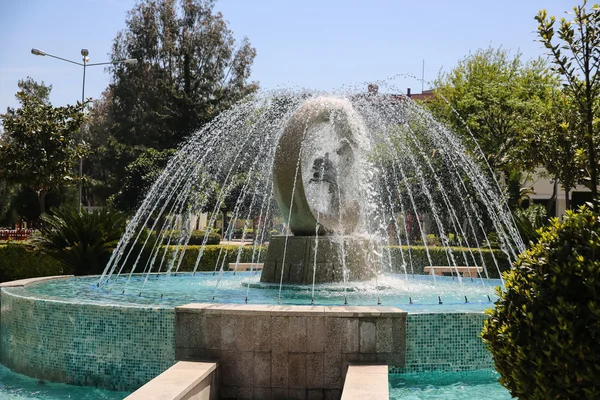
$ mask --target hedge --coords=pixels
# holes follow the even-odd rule
[[[15,243],[0,244],[0,282],[37,277],[68,274],[68,268],[62,265],[62,263],[36,249],[32,246],[26,243],[17,242]]]
[[[202,258],[198,267],[198,271],[214,271],[218,258],[219,262],[217,269],[219,269],[223,258],[219,258],[219,251],[221,256],[226,258],[225,264],[236,262],[239,246],[233,245],[206,245]],[[415,274],[424,274],[424,267],[430,265],[424,246],[402,246],[406,260],[408,272],[412,273],[408,259],[409,249],[412,260],[412,266]],[[179,271],[192,271],[200,250],[201,246],[188,246],[180,267]],[[428,247],[432,263],[437,266],[443,266],[448,265],[445,248],[441,247]],[[392,273],[403,273],[400,246],[391,246],[390,249]],[[498,270],[494,263],[491,249],[481,249],[481,253],[485,262],[490,278],[499,278]],[[474,265],[473,260],[467,248],[452,247],[453,254],[457,265],[464,265],[464,260],[462,252],[465,251],[470,265]],[[509,269],[510,265],[505,254],[499,250],[492,250],[502,272]],[[248,263],[252,261],[253,245],[242,246],[240,262]],[[477,266],[482,266],[479,250],[471,249],[475,257]],[[254,259],[254,263],[264,261],[268,247],[263,245],[261,253],[261,260]],[[173,253],[177,246],[171,246]],[[387,253],[384,249],[384,258]],[[255,256],[258,256],[258,248]]]
[[[403,273],[401,248],[403,252],[408,273],[424,274],[424,266],[445,266],[449,265],[447,255],[444,247],[432,246],[428,247],[431,263],[428,258],[425,246],[391,246],[390,249],[392,272],[397,273]],[[463,251],[466,255],[469,266],[481,266],[485,265],[481,261],[481,255],[483,255],[483,259],[490,278],[499,278],[499,274],[494,261],[494,256],[502,273],[510,268],[510,264],[505,253],[500,250],[480,249],[470,249],[476,261],[474,262],[468,248],[464,247],[451,247],[456,265],[465,265]],[[409,254],[412,261],[412,271],[409,259]],[[387,257],[385,249],[383,256]]]
[[[25,243],[19,244],[0,244],[0,281],[66,274],[70,272],[58,261]],[[240,246],[234,245],[206,245],[197,271],[213,271],[219,258],[218,270],[225,256],[225,264],[236,262],[237,257]],[[408,259],[409,249],[412,260],[412,268],[415,274],[424,274],[424,267],[430,265],[424,246],[402,246],[408,271],[411,274],[411,266]],[[188,245],[180,266],[179,271],[185,272],[192,271],[201,248],[201,245]],[[403,273],[400,246],[390,246],[392,273]],[[441,247],[429,247],[429,251],[433,264],[437,266],[448,265],[445,249]],[[481,249],[488,272],[491,278],[498,278],[498,273],[493,261],[490,249]],[[452,247],[456,262],[460,265],[465,264],[461,251],[466,251],[470,266],[474,264],[467,248]],[[240,262],[246,263],[251,262],[254,245],[241,246]],[[494,255],[499,264],[502,271],[508,270],[510,266],[504,253],[499,250],[494,250]],[[264,261],[267,250],[267,246],[256,248],[261,250],[261,260],[254,259],[254,263]],[[476,265],[481,266],[479,251],[473,248],[473,253],[477,261]],[[175,254],[176,246],[169,246],[171,255]],[[141,260],[138,267],[146,262]],[[387,256],[386,250],[383,257]]]
[[[223,259],[225,259],[225,264],[224,268],[227,269],[229,263],[235,263],[237,258],[240,246],[234,245],[206,245],[199,264],[197,271],[214,271],[218,259],[219,263],[217,269],[220,269]],[[195,246],[188,246],[182,260],[179,271],[184,272],[193,271],[197,259],[202,246],[199,245]],[[241,247],[240,259],[239,262],[244,263],[252,262],[252,257],[254,246],[250,245]],[[266,254],[266,246],[262,247],[257,247],[256,254],[256,258],[260,249],[262,249],[261,254],[261,260],[254,259],[254,262],[259,262],[265,258]],[[170,246],[171,254],[174,256],[177,246]],[[176,262],[174,268],[176,268]]]
[[[205,237],[206,231],[197,230],[193,230],[190,236],[188,243],[190,245],[201,245],[203,242]],[[215,230],[209,232],[206,244],[209,245],[215,245],[219,244],[222,238]],[[173,230],[164,232],[165,237],[167,238],[172,234],[171,241],[172,244],[177,242],[181,236],[181,230]],[[153,236],[156,236],[156,232],[153,232]],[[166,243],[166,238],[164,242]]]

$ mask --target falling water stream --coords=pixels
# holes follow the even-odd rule
[[[281,303],[284,290],[284,265],[297,261],[287,259],[289,235],[298,179],[302,180],[316,223],[312,243],[314,258],[311,268],[310,303],[315,304],[318,270],[317,253],[321,251],[320,241],[328,239],[338,243],[344,304],[348,304],[348,290],[353,290],[355,280],[347,264],[350,238],[359,238],[368,253],[368,263],[374,270],[374,289],[379,291],[384,273],[402,273],[410,303],[420,290],[413,277],[422,273],[422,265],[415,265],[414,246],[422,246],[429,266],[448,265],[461,295],[468,303],[471,285],[464,285],[459,266],[481,266],[476,275],[482,286],[490,281],[491,267],[497,276],[503,268],[502,262],[512,262],[524,248],[497,183],[475,163],[458,137],[423,108],[388,83],[382,82],[380,95],[348,89],[332,93],[286,90],[261,92],[246,99],[196,132],[183,144],[153,185],[126,229],[96,286],[110,293],[117,285],[121,294],[129,294],[129,283],[136,274],[144,274],[143,284],[134,288],[140,297],[153,291],[154,281],[190,272],[188,291],[201,271],[205,269],[210,230],[215,228],[224,204],[228,204],[230,216],[226,225],[221,227],[223,240],[232,243],[237,228],[241,231],[241,243],[247,242],[252,226],[252,246],[221,247],[216,256],[211,248],[212,272],[216,276],[211,300],[218,301],[220,287],[230,263],[237,265],[250,260],[250,276],[243,274],[245,302],[251,297],[250,287],[261,288],[251,277],[259,273],[254,267],[265,258],[264,244],[279,226],[279,235],[286,235],[280,269],[277,302]],[[304,105],[320,99],[324,105],[333,104],[329,122],[313,126],[307,121],[302,134],[302,145],[298,156],[287,161],[296,168],[289,211],[283,214],[275,207],[273,177],[274,160],[277,149],[285,152],[286,143],[280,139],[293,115]],[[193,264],[187,261],[193,231],[189,221],[206,212],[207,228]],[[320,178],[309,182],[312,162],[323,155],[335,167],[334,184],[323,179],[327,171],[321,170]],[[337,218],[336,229],[325,230],[322,219],[329,214]],[[355,223],[352,227],[344,226],[349,210],[353,210]],[[502,250],[507,261],[498,260],[493,251],[495,245]],[[336,136],[336,131],[352,131],[348,138]],[[432,284],[437,285],[438,277],[432,272]],[[490,253],[492,262],[484,260],[484,253]]]

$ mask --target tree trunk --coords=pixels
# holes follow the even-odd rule
[[[546,207],[546,210],[548,217],[553,217],[557,216],[557,210],[556,203],[558,192],[558,178],[556,175],[554,178],[553,192]],[[550,215],[550,211],[554,205],[554,215]]]
[[[46,212],[45,201],[45,199],[47,192],[45,189],[41,189],[37,191],[39,207],[40,209],[40,218]],[[45,227],[45,223],[42,219],[41,222],[43,228]]]
[[[595,159],[595,152],[593,136],[593,116],[590,111],[588,114],[587,129],[587,137],[589,164],[591,174],[590,188],[592,196],[592,203],[595,210],[597,210],[597,186],[598,182],[597,173],[597,167]]]
[[[231,236],[228,231],[228,225],[227,216],[227,212],[225,211],[222,212],[223,217],[222,232],[222,236],[224,240],[230,240]]]
[[[570,190],[566,184],[565,186],[565,204],[566,210],[570,210],[571,208],[571,202],[569,197],[570,191]]]
[[[38,195],[38,200],[40,211],[40,215],[45,214],[46,210],[45,205],[45,198],[47,193],[46,190],[42,189],[40,191],[39,189],[37,193]]]
[[[588,158],[590,170],[590,188],[592,196],[592,202],[594,210],[597,211],[597,187],[598,183],[597,172],[597,167],[595,159],[594,133],[593,129],[594,111],[594,103],[596,99],[592,97],[592,89],[591,76],[592,70],[590,64],[590,55],[592,50],[589,46],[589,42],[586,40],[583,48],[584,64],[583,72],[585,79],[585,93],[586,107],[585,111],[588,154]]]

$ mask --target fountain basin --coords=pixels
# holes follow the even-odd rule
[[[4,287],[0,289],[1,316],[0,321],[0,362],[18,372],[41,379],[120,390],[133,391],[175,363],[176,314],[174,307],[186,303],[186,298],[168,299],[162,304],[151,304],[155,299],[137,294],[112,294],[118,301],[99,298],[104,293],[93,284],[98,278],[86,277],[33,282],[22,286]],[[402,310],[407,311],[405,334],[393,335],[391,343],[405,342],[404,366],[395,366],[394,371],[418,371],[443,370],[456,371],[492,368],[491,356],[478,337],[486,317],[476,302],[452,308],[449,299],[442,304],[408,304],[408,299],[403,300]],[[243,302],[245,287],[233,277],[247,279],[250,274],[226,274],[225,282],[236,282],[234,286],[243,288],[240,293],[228,293],[227,284],[217,297],[228,308],[234,310]],[[305,310],[310,309],[310,292],[289,289],[282,299],[283,304],[306,304]],[[79,289],[73,289],[69,296],[59,297],[51,293],[41,294],[40,289],[47,286],[56,290],[65,285],[72,288],[74,282],[80,284]],[[338,291],[331,291],[333,297],[320,300],[321,304],[330,303],[322,308],[338,308],[343,301],[343,287]],[[258,289],[264,295],[276,301],[278,290]],[[214,333],[215,338],[224,337],[229,328],[224,327]],[[360,291],[360,287],[348,293],[349,303]],[[376,307],[377,295],[370,297],[368,308]],[[383,296],[382,304],[393,307],[387,297]],[[168,284],[178,279],[163,279]],[[445,312],[431,312],[432,308]]]
[[[142,275],[122,276],[98,287],[98,277],[79,277],[41,282],[35,282],[27,286],[27,291],[36,297],[102,305],[142,306],[169,309],[192,302],[205,303],[278,305],[312,305],[335,306],[341,305],[360,306],[373,306],[380,305],[398,307],[410,313],[436,312],[479,312],[491,307],[496,298],[495,287],[501,285],[500,280],[487,280],[463,278],[460,284],[457,277],[441,276],[434,277],[425,275],[384,274],[368,281],[344,283],[338,282],[315,284],[313,302],[313,286],[288,283],[280,286],[279,282],[267,283],[260,281],[260,272],[225,272],[221,273],[204,272],[195,274],[181,273],[176,275],[154,274],[148,277]]]

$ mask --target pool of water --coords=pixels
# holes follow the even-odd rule
[[[27,399],[52,400],[62,400],[66,399],[83,400],[120,400],[129,395],[131,392],[116,392],[83,386],[77,386],[55,383],[51,383],[15,373],[4,366],[0,364],[0,399],[5,400],[23,400]]]
[[[169,308],[192,302],[201,302],[265,304],[277,304],[310,305],[313,301],[313,289],[311,285],[285,285],[280,289],[279,285],[259,283],[260,274],[248,272],[226,272],[221,275],[212,273],[180,274],[176,276],[154,275],[148,277],[144,275],[120,276],[98,287],[99,277],[82,277],[54,280],[28,285],[27,290],[38,296],[64,299],[87,303],[126,305],[150,305]],[[409,312],[477,312],[493,306],[492,302],[497,299],[494,288],[502,283],[498,280],[484,280],[464,278],[459,282],[456,277],[437,277],[435,283],[431,276],[421,275],[409,276],[388,274],[373,280],[364,282],[321,284],[314,286],[314,305],[341,305],[370,306],[379,304],[398,307]]]
[[[510,392],[498,383],[499,375],[495,370],[481,370],[480,371],[458,372],[439,372],[417,373],[391,374],[389,378],[390,384],[390,400],[477,400],[481,399],[490,400],[511,400]]]

